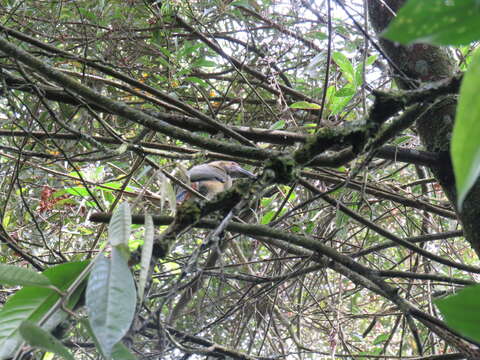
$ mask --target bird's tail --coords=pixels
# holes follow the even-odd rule
[[[180,202],[182,202],[186,200],[188,194],[187,190],[182,190],[176,195],[176,199],[177,203]]]
[[[179,190],[176,196],[176,199],[177,203],[180,203],[185,201],[189,199],[192,195],[192,193],[186,189],[183,189],[183,188]],[[194,182],[190,184],[191,188],[197,191],[198,191],[198,184],[195,182]]]

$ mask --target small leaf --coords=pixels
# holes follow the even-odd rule
[[[445,320],[448,325],[462,334],[476,341],[480,341],[480,328],[478,325],[480,322],[479,301],[480,297],[480,286],[476,285],[462,289],[457,294],[449,296],[443,299],[436,300],[435,303],[440,310]]]
[[[409,0],[400,10],[390,25],[382,35],[386,38],[403,44],[420,43],[426,43],[438,45],[465,45],[480,39],[480,28],[478,25],[478,21],[480,14],[480,8],[478,5],[478,0],[447,1],[443,0]]]
[[[196,61],[192,64],[192,67],[215,67],[216,65],[216,63],[215,62],[203,59],[200,59]]]
[[[366,66],[370,66],[371,65],[377,60],[378,56],[379,55],[373,55],[369,56],[366,60]]]
[[[465,74],[462,82],[453,132],[451,144],[451,154],[456,182],[457,196],[457,206],[460,210],[467,194],[476,181],[480,173],[480,94],[480,83],[478,80],[480,77],[480,49],[477,49],[468,70]]]
[[[321,106],[317,104],[304,101],[300,101],[292,104],[289,107],[293,109],[300,109],[317,110],[321,108]]]
[[[270,130],[277,130],[285,128],[285,121],[284,119],[280,119],[269,127]]]
[[[388,333],[383,333],[385,334],[381,334],[376,337],[373,342],[373,345],[377,345],[382,343],[388,340],[390,336]]]
[[[195,51],[204,46],[203,43],[201,43],[199,42],[192,45],[192,43],[190,42],[186,42],[184,45],[184,46],[177,54],[178,57],[187,57],[194,53]]]
[[[243,7],[251,10],[255,10],[255,8],[250,4],[249,0],[236,0],[230,3],[231,6],[239,7]]]
[[[130,236],[131,224],[131,215],[130,208],[127,202],[123,202],[116,210],[113,214],[110,221],[108,229],[109,233],[108,237],[109,241],[112,246],[128,245],[128,241]]]
[[[354,95],[355,93],[355,89],[350,86],[352,85],[346,85],[335,93],[335,97],[350,97]]]
[[[89,277],[86,293],[86,305],[91,327],[97,339],[101,346],[101,350],[107,357],[111,355],[114,346],[126,333],[130,327],[134,315],[136,303],[136,293],[133,278],[128,266],[127,261],[117,248],[113,248],[111,258],[99,257],[96,262]]]
[[[352,96],[347,96],[343,97],[336,97],[332,98],[332,101],[330,106],[332,114],[336,115],[340,113],[346,106],[350,101],[352,98]]]
[[[339,52],[333,52],[332,57],[335,62],[340,68],[341,69],[343,74],[347,80],[351,83],[354,81],[354,69],[352,64],[348,58],[343,54]]]
[[[276,212],[273,210],[269,211],[262,217],[260,224],[265,225],[269,223],[272,219]]]
[[[205,87],[209,87],[208,83],[204,80],[200,78],[191,76],[193,77],[188,77],[184,78],[184,81],[187,82],[196,83],[197,85],[207,88]]]
[[[326,33],[319,31],[314,31],[316,32],[308,33],[307,36],[310,37],[315,38],[319,40],[324,40],[328,39],[328,35]]]
[[[20,326],[20,332],[23,338],[32,346],[39,348],[43,350],[52,352],[68,360],[74,360],[74,358],[68,350],[61,342],[48,332],[43,329],[32,322],[27,320],[23,322]]]
[[[54,193],[54,197],[57,197],[63,195],[63,192],[73,195],[78,196],[87,197],[90,195],[89,194],[85,187],[81,186],[76,186],[78,187],[72,187],[62,190],[58,191]]]
[[[124,143],[120,145],[115,151],[116,153],[120,155],[125,153],[128,149],[129,144],[128,143]]]
[[[35,271],[30,269],[14,266],[0,264],[0,283],[13,285],[32,286],[47,287],[53,285],[50,281],[46,276]]]

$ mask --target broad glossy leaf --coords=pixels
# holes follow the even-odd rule
[[[468,287],[458,292],[457,294],[449,296],[443,299],[437,300],[435,302],[442,314],[447,324],[464,335],[476,341],[480,341],[480,329],[479,325],[480,321],[480,300],[480,285],[475,285],[477,286]]]
[[[110,221],[108,229],[109,234],[108,237],[109,241],[112,246],[128,245],[128,241],[130,236],[131,226],[131,214],[129,205],[127,202],[123,202],[116,210],[113,214]]]
[[[43,329],[32,322],[27,320],[23,322],[20,326],[20,332],[22,336],[30,345],[40,349],[52,352],[68,360],[74,360],[74,358],[65,346],[56,338],[51,334]]]
[[[457,197],[457,205],[460,210],[462,208],[462,204],[468,192],[476,181],[480,173],[480,65],[480,51],[476,50],[468,70],[465,74],[461,87],[451,145],[451,154],[456,181]]]
[[[0,264],[0,284],[20,285],[25,286],[32,286],[47,287],[53,284],[50,281],[46,276],[31,269],[15,266]]]
[[[20,344],[22,340],[19,332],[19,328],[22,322],[26,320],[37,322],[44,316],[60,297],[58,293],[51,289],[29,286],[20,290],[10,297],[0,311],[0,359],[10,357]],[[67,290],[68,286],[78,277],[88,263],[89,262],[73,262],[56,266],[46,270],[43,273],[50,281],[54,285],[61,290]],[[52,316],[43,327],[48,330],[52,329],[67,316],[63,311],[59,310]],[[70,298],[67,306],[72,307],[75,305],[79,298],[82,288],[79,288]]]
[[[409,0],[406,5],[402,7],[395,18],[383,34],[385,38],[405,44],[416,43],[427,43],[439,45],[460,45],[467,44],[480,39],[480,27],[478,24],[480,13],[480,8],[478,0],[455,0],[451,1],[439,0]]]
[[[136,293],[133,278],[125,258],[119,249],[113,248],[111,258],[99,257],[96,262],[89,277],[86,294],[86,302],[87,310],[91,327],[101,347],[101,351],[107,356],[111,355],[113,347],[123,337],[130,327],[134,315],[136,303]]]

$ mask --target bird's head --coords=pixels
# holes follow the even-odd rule
[[[247,170],[241,167],[238,163],[231,161],[216,161],[209,164],[213,166],[224,169],[227,173],[229,175],[232,177],[249,177],[254,178],[255,176],[254,174]]]

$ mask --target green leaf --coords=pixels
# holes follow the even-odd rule
[[[123,202],[116,210],[113,214],[110,221],[108,229],[109,231],[108,237],[109,241],[112,246],[128,245],[128,241],[130,236],[131,224],[131,214],[129,205],[127,202]]]
[[[332,57],[335,62],[340,68],[341,69],[343,74],[347,80],[351,83],[354,81],[354,69],[352,64],[348,58],[343,54],[339,52],[333,52]]]
[[[480,314],[479,310],[480,306],[480,285],[475,285],[477,286],[468,287],[460,291],[456,294],[442,299],[436,300],[435,303],[440,310],[445,320],[448,325],[462,334],[476,341],[480,341],[480,328],[478,325],[480,322]]]
[[[285,121],[284,119],[280,119],[269,127],[270,130],[277,130],[285,128]]]
[[[457,196],[457,205],[460,210],[462,208],[462,204],[468,192],[476,181],[480,173],[480,83],[478,80],[480,77],[480,50],[477,49],[467,72],[465,73],[461,87],[451,145],[451,154],[456,182]]]
[[[20,326],[20,332],[23,338],[32,346],[39,348],[43,350],[52,352],[68,360],[74,360],[73,356],[63,344],[51,334],[32,322],[27,320],[23,322]]]
[[[352,85],[346,85],[335,93],[335,97],[350,97],[354,95],[355,93],[355,89],[350,86]]]
[[[335,96],[336,97],[332,98],[330,107],[332,114],[336,115],[340,113],[352,99],[352,96],[339,97]]]
[[[308,32],[307,36],[313,38],[320,40],[323,40],[328,39],[328,35],[325,33],[321,31],[317,31],[309,33]]]
[[[18,291],[12,296],[7,301],[0,311],[0,359],[12,356],[22,341],[19,331],[20,324],[26,320],[37,322],[47,313],[60,297],[58,293],[51,289],[28,286]],[[55,286],[64,292],[84,269],[88,262],[73,262],[63,264],[48,269],[42,273],[50,280],[50,282]],[[52,329],[67,317],[65,312],[58,310],[55,314],[51,316],[47,322],[43,327],[48,330]],[[69,299],[67,307],[72,308],[77,302],[84,287],[79,287]]]
[[[72,195],[85,197],[89,197],[90,195],[87,190],[84,186],[78,186],[76,187],[72,187],[62,190],[55,192],[54,196],[57,197],[63,195],[63,193],[67,193]]]
[[[366,66],[370,66],[371,65],[377,60],[378,56],[379,55],[371,55],[373,56],[369,56],[366,60]]]
[[[272,210],[270,211],[268,211],[262,218],[260,223],[263,225],[265,225],[269,223],[272,219],[276,212],[277,211]]]
[[[243,7],[251,10],[255,10],[255,8],[251,5],[249,0],[236,0],[232,2],[231,1],[230,6],[241,7]]]
[[[149,271],[152,254],[154,238],[154,226],[152,216],[149,214],[145,214],[145,240],[142,248],[141,259],[141,267],[138,284],[138,297],[140,302],[142,301],[147,278]]]
[[[117,248],[113,248],[111,258],[99,257],[96,262],[89,277],[86,293],[86,305],[91,327],[100,345],[102,351],[107,357],[111,355],[114,345],[125,335],[129,328],[133,319],[136,305],[136,294],[133,277],[128,267],[127,261]]]
[[[196,61],[192,64],[192,67],[215,67],[216,65],[216,63],[215,62],[203,59],[200,59]]]
[[[35,271],[30,269],[14,266],[0,264],[0,283],[13,285],[32,286],[47,287],[53,285],[50,281],[46,276]]]
[[[480,8],[478,5],[478,0],[444,1],[446,0],[409,0],[405,6],[401,8],[397,15],[383,34],[383,37],[403,44],[420,43],[426,43],[438,45],[464,45],[480,39],[480,26],[478,26],[478,21],[480,14]]]
[[[354,85],[357,86],[362,84],[363,82],[363,64],[361,63],[357,65],[356,69],[355,67],[354,80]]]
[[[183,81],[188,82],[195,83],[198,85],[207,88],[205,87],[209,87],[208,83],[204,80],[200,78],[196,77],[187,77],[183,79],[185,80]]]
[[[200,42],[192,44],[191,42],[186,42],[183,47],[177,54],[178,57],[187,57],[194,53],[197,50],[202,47],[203,47],[203,43],[200,43]]]
[[[317,110],[321,108],[321,106],[317,104],[304,101],[300,101],[292,104],[289,107],[293,109],[310,109]]]
[[[382,343],[388,340],[388,339],[390,335],[387,333],[383,333],[385,334],[381,334],[376,337],[373,342],[373,345],[377,345]]]

